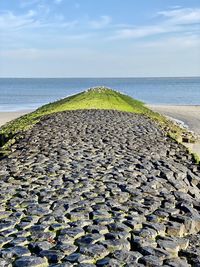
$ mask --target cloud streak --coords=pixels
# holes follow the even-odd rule
[[[38,17],[38,12],[33,10],[29,10],[28,12],[22,15],[15,15],[13,12],[9,11],[1,12],[0,15],[0,29],[3,34],[3,32],[12,31],[17,31],[31,29],[41,29],[46,28],[53,29],[55,28],[60,29],[65,28],[70,29],[74,27],[78,24],[78,20],[67,21],[61,16],[54,16],[54,20],[50,19],[52,20],[42,18],[42,19]]]
[[[130,26],[116,31],[110,38],[115,40],[126,39],[137,39],[164,34],[175,33],[179,34],[187,31],[192,32],[198,30],[195,25],[200,23],[200,8],[179,8],[177,9],[161,11],[156,14],[156,18],[162,19],[155,24],[149,26]]]
[[[193,24],[200,23],[200,8],[179,8],[181,9],[169,10],[158,12],[158,15],[160,15],[168,19],[168,23],[175,24],[183,25],[188,24]]]
[[[13,12],[9,11],[1,12],[0,15],[0,28],[2,31],[7,30],[5,31],[12,29],[14,30],[24,28],[35,26],[37,25],[37,20],[35,19],[36,13],[36,12],[32,10],[29,10],[26,14],[22,15],[15,15]]]

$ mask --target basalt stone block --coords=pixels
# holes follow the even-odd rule
[[[155,239],[155,238],[157,235],[157,231],[153,230],[155,229],[144,227],[146,228],[141,229],[138,233],[139,236],[147,239]]]
[[[142,256],[143,258],[143,255],[137,251],[133,251],[121,250],[116,250],[115,252],[114,250],[113,257],[121,262],[128,264],[132,263],[136,262],[134,263],[138,262],[138,261]]]
[[[140,251],[142,255],[146,256],[151,255],[155,256],[160,259],[163,260],[170,258],[171,258],[171,254],[165,250],[161,248],[153,248],[149,246],[145,246],[141,248]]]
[[[60,244],[59,244],[55,247],[53,248],[56,250],[58,250],[64,253],[65,256],[67,256],[77,251],[78,249],[78,247],[73,244],[62,243]]]
[[[11,229],[16,225],[11,222],[4,222],[6,223],[3,222],[1,223],[0,224],[0,233],[3,231]]]
[[[172,240],[165,240],[159,239],[157,242],[160,248],[164,249],[165,250],[169,253],[170,253],[172,257],[178,257],[178,253],[180,249],[180,245],[176,242]]]
[[[103,258],[109,254],[109,252],[103,245],[99,244],[93,244],[95,245],[91,245],[88,247],[80,247],[80,253],[81,253],[90,257],[94,259],[95,260],[97,260]]]
[[[86,235],[76,240],[75,244],[76,244],[81,247],[85,247],[86,245],[86,247],[96,243],[104,240],[106,238],[102,235],[98,234],[90,234]]]
[[[0,253],[2,258],[6,259],[10,259],[16,257],[26,256],[30,256],[31,254],[29,250],[25,247],[19,246],[14,246],[16,247],[12,247],[2,250]]]
[[[139,263],[143,264],[144,266],[153,267],[158,267],[163,265],[163,261],[155,256],[149,255],[147,256],[145,256],[139,259]]]
[[[103,266],[110,267],[121,267],[123,266],[123,262],[121,262],[116,259],[111,258],[107,257],[106,258],[99,260],[96,262],[96,266],[101,267],[105,267]]]
[[[52,240],[48,240],[50,241],[44,241],[31,243],[28,245],[31,251],[38,253],[43,250],[48,250],[53,247],[55,246],[56,241]]]
[[[58,262],[62,259],[63,259],[65,255],[64,254],[63,252],[56,250],[44,250],[40,252],[40,256],[45,257],[47,258],[49,262],[53,263],[57,263]]]
[[[101,242],[101,244],[105,246],[109,252],[114,252],[116,250],[129,250],[131,249],[131,245],[129,241],[124,239],[115,239],[113,240],[106,240]]]
[[[177,237],[183,237],[187,232],[185,228],[184,224],[179,223],[175,222],[170,222],[168,226],[166,228],[166,232],[168,235],[174,237],[172,236]]]
[[[183,258],[179,259],[175,258],[177,259],[170,259],[165,261],[165,264],[172,267],[181,267],[179,266],[184,267],[189,267],[192,265],[188,263],[187,264],[187,260]]]
[[[23,246],[28,244],[28,241],[26,237],[18,237],[16,238],[15,238],[8,243],[12,246]]]
[[[62,230],[61,229],[60,235],[64,235],[65,237],[69,237],[69,239],[73,239],[74,240],[79,238],[85,234],[85,232],[82,228],[76,227],[72,228],[66,228]]]
[[[12,265],[11,261],[7,261],[4,259],[0,258],[0,266],[3,267],[12,267]]]
[[[23,257],[22,257],[16,260],[14,264],[15,267],[28,267],[26,266],[33,267],[48,267],[49,265],[47,259],[45,258],[30,256],[25,256]]]
[[[66,257],[66,260],[72,263],[83,264],[83,263],[92,264],[94,262],[93,258],[90,257],[86,255],[79,253],[74,253]]]
[[[109,232],[108,227],[101,225],[91,225],[87,227],[86,230],[88,233],[96,233],[104,235]]]
[[[141,249],[142,248],[148,246],[153,247],[151,248],[156,248],[157,246],[157,241],[150,239],[142,237],[137,236],[133,236],[133,238],[131,240],[131,247],[135,248],[134,249],[134,250],[138,250],[140,253]]]
[[[50,267],[73,267],[74,265],[73,264],[69,262],[64,262],[66,263],[54,264],[50,265]]]

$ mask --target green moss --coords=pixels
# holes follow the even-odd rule
[[[29,129],[38,122],[43,116],[57,112],[60,112],[68,110],[89,109],[107,109],[116,110],[135,113],[142,114],[156,121],[168,132],[176,136],[180,136],[183,130],[179,127],[175,125],[164,117],[157,113],[149,109],[140,101],[134,99],[128,96],[113,90],[107,88],[101,87],[97,87],[63,99],[43,106],[39,108],[35,111],[31,113],[27,114],[4,125],[0,130],[0,146],[4,145],[3,150],[8,150],[9,145],[13,142],[13,138],[17,133],[25,131]]]
[[[196,153],[192,153],[193,158],[196,163],[199,164],[200,164],[200,156]]]

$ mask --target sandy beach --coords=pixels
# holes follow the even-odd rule
[[[24,110],[24,111],[8,112],[0,112],[0,127],[6,123],[21,116],[26,114],[32,111],[28,110]]]
[[[155,111],[167,116],[171,117],[175,119],[183,121],[189,128],[192,131],[199,135],[200,135],[200,106],[186,106],[158,105],[148,105],[148,107],[149,107]]]
[[[188,126],[189,130],[193,131],[195,134],[200,136],[200,106],[184,106],[166,105],[148,105],[148,107],[155,111],[159,113],[181,121],[185,123],[184,124]],[[200,141],[194,144],[184,144],[189,148],[194,152],[199,154],[200,156]]]

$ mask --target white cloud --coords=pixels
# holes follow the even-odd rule
[[[32,10],[29,10],[26,14],[22,15],[16,15],[12,12],[11,11],[3,12],[1,13],[0,20],[0,28],[3,32],[4,31],[11,29],[18,29],[35,25],[37,24],[37,21],[33,18],[35,18],[36,12]]]
[[[164,26],[155,25],[154,26],[150,26],[138,27],[122,29],[117,31],[116,34],[110,39],[125,39],[134,38],[136,39],[153,35],[165,33],[169,31],[169,28],[163,27]],[[172,30],[171,28],[170,31]]]
[[[40,29],[44,28],[48,28],[52,30],[56,28],[59,29],[63,28],[70,29],[74,27],[78,24],[78,20],[67,21],[63,18],[65,17],[60,14],[61,15],[56,15],[53,17],[55,18],[50,20],[44,16],[44,18],[40,17],[37,12],[33,10],[29,10],[28,12],[22,15],[16,15],[12,12],[10,11],[2,12],[0,16],[0,30],[3,32],[1,33],[6,32],[10,30],[12,31],[30,29],[40,28]]]
[[[89,21],[89,24],[91,28],[96,29],[100,29],[104,28],[110,24],[112,20],[113,19],[109,16],[103,15],[105,16],[101,16],[99,20],[93,20]]]
[[[200,23],[200,8],[184,8],[176,7],[176,9],[170,9],[165,11],[161,11],[157,13],[156,18],[161,17],[163,21],[160,21],[153,25],[139,26],[131,26],[122,28],[114,32],[110,38],[111,39],[137,39],[145,37],[171,33],[173,34],[178,33],[176,34],[181,34],[185,32],[195,32],[199,30],[196,26],[196,24]]]
[[[169,10],[158,12],[158,15],[160,15],[168,19],[168,22],[175,24],[191,24],[200,23],[200,8],[179,8],[181,9]]]

